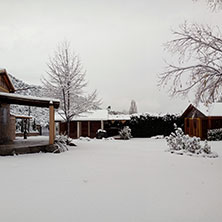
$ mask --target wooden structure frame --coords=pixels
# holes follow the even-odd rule
[[[16,94],[0,92],[0,107],[2,103],[3,104],[14,104],[23,105],[40,107],[44,107],[49,108],[49,144],[53,144],[55,139],[55,124],[54,120],[55,112],[55,108],[58,108],[60,104],[59,100],[52,99],[50,98],[46,98],[34,97],[24,96]]]

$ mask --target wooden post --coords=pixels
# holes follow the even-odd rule
[[[101,129],[104,130],[104,123],[101,119]]]
[[[189,118],[189,136],[193,136],[193,123],[192,118]]]
[[[208,117],[208,129],[211,129],[212,125],[211,126],[212,121],[211,123],[211,117]]]
[[[77,138],[81,137],[80,136],[80,122],[78,120],[77,125]]]
[[[187,129],[187,118],[184,118],[184,132],[186,135],[188,130]],[[188,121],[189,121],[189,120],[188,119]]]
[[[50,102],[49,109],[49,144],[54,144],[55,136],[55,124],[54,117],[55,119],[54,114],[54,107],[52,102]]]
[[[202,119],[198,118],[199,124],[198,123],[199,129],[199,136],[202,140]]]
[[[90,130],[91,132],[90,127],[90,121],[88,121],[88,137],[90,137]]]

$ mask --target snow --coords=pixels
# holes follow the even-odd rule
[[[219,157],[214,159],[175,155],[165,152],[167,145],[164,139],[133,139],[125,141],[119,140],[98,140],[94,139],[89,141],[75,140],[78,148],[70,148],[69,152],[58,154],[43,153],[6,157],[0,157],[1,192],[0,213],[0,221],[9,222],[37,222],[41,221],[54,222],[68,221],[89,222],[145,222],[149,221],[168,222],[176,221],[183,222],[210,222],[222,222],[222,213],[221,209],[222,203],[222,142],[210,142],[213,151],[218,153]]]
[[[17,142],[15,141],[20,141],[27,142],[25,141],[30,142],[35,141],[35,142],[39,141],[37,142],[48,142],[49,140],[49,136],[28,136],[26,140],[23,139],[23,137],[15,137],[17,138],[13,141]]]
[[[13,116],[18,119],[32,119],[33,117],[34,116],[23,115],[19,115],[15,114],[12,112],[11,111],[10,115]]]
[[[107,120],[108,115],[108,111],[106,110],[89,110],[91,111],[80,113],[82,114],[77,115],[72,118],[72,121],[96,121]],[[55,121],[64,121],[65,118],[64,115],[63,111],[59,110],[61,111],[55,113]]]
[[[11,110],[11,113],[18,115],[32,115],[36,122],[36,124],[40,124],[40,125],[44,126],[48,125],[49,119],[49,112],[47,108],[34,107],[30,107],[19,105],[12,105],[10,106]],[[26,96],[30,96],[45,97],[46,94],[44,88],[43,88],[40,86],[34,85],[30,85],[20,80],[9,74],[10,79],[11,79],[14,86],[17,91],[14,93]],[[24,90],[18,90],[20,89],[26,89]]]
[[[47,97],[43,97],[29,96],[25,96],[20,94],[8,93],[0,92],[0,95],[9,97],[13,99],[14,97],[15,99],[18,98],[30,100],[36,100],[48,102],[51,101],[56,102],[60,102],[60,100],[56,99],[49,98]]]
[[[201,104],[198,105],[197,109],[202,112],[205,116],[222,116],[222,103],[213,103],[208,105],[210,106],[205,106],[205,105],[201,103]]]
[[[146,116],[161,117],[165,117],[169,115],[181,116],[180,115],[182,114],[178,113],[174,113],[170,112],[172,113],[164,112],[158,112],[160,113],[154,112],[145,112],[141,113],[137,113],[131,114],[132,117],[136,117],[140,118],[140,116]]]
[[[123,114],[119,114],[115,115],[113,114],[109,114],[108,116],[108,120],[130,120],[131,119],[131,115]]]
[[[130,115],[120,114],[116,115],[108,114],[108,110],[104,109],[99,109],[97,110],[89,110],[88,112],[84,112],[80,114],[73,117],[72,120],[73,121],[97,121],[118,120],[130,120]],[[64,121],[65,118],[62,116],[64,115],[62,111],[58,112],[56,112],[55,117],[55,121]]]

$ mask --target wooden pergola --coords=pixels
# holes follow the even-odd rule
[[[58,108],[60,104],[60,101],[55,99],[48,98],[44,98],[27,96],[20,95],[12,93],[8,93],[0,92],[0,104],[13,104],[30,106],[41,107],[45,108],[49,108],[49,144],[54,144],[55,136],[55,112],[54,110]]]

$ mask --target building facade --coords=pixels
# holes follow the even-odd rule
[[[222,128],[222,103],[213,103],[207,107],[201,104],[197,107],[191,104],[187,108],[182,115],[182,118],[184,118],[184,128],[185,134],[187,134],[190,136],[196,136],[201,138],[202,140],[207,139],[207,134],[208,130],[213,129],[217,129]]]
[[[10,115],[10,105],[6,103],[0,101],[0,144],[7,143],[8,143],[14,140],[15,138],[15,117]],[[15,90],[5,69],[1,70],[0,71],[0,92],[7,93],[13,93]]]
[[[127,123],[130,119],[130,115],[110,115],[107,110],[90,110],[92,111],[82,113],[79,115],[74,117],[70,123],[70,137],[73,138],[86,137],[95,138],[96,134],[99,129],[108,131],[107,132],[108,136],[112,136],[117,135],[122,126]],[[64,117],[61,113],[57,113],[55,121],[57,122],[57,133],[60,134],[67,135],[67,124]]]

